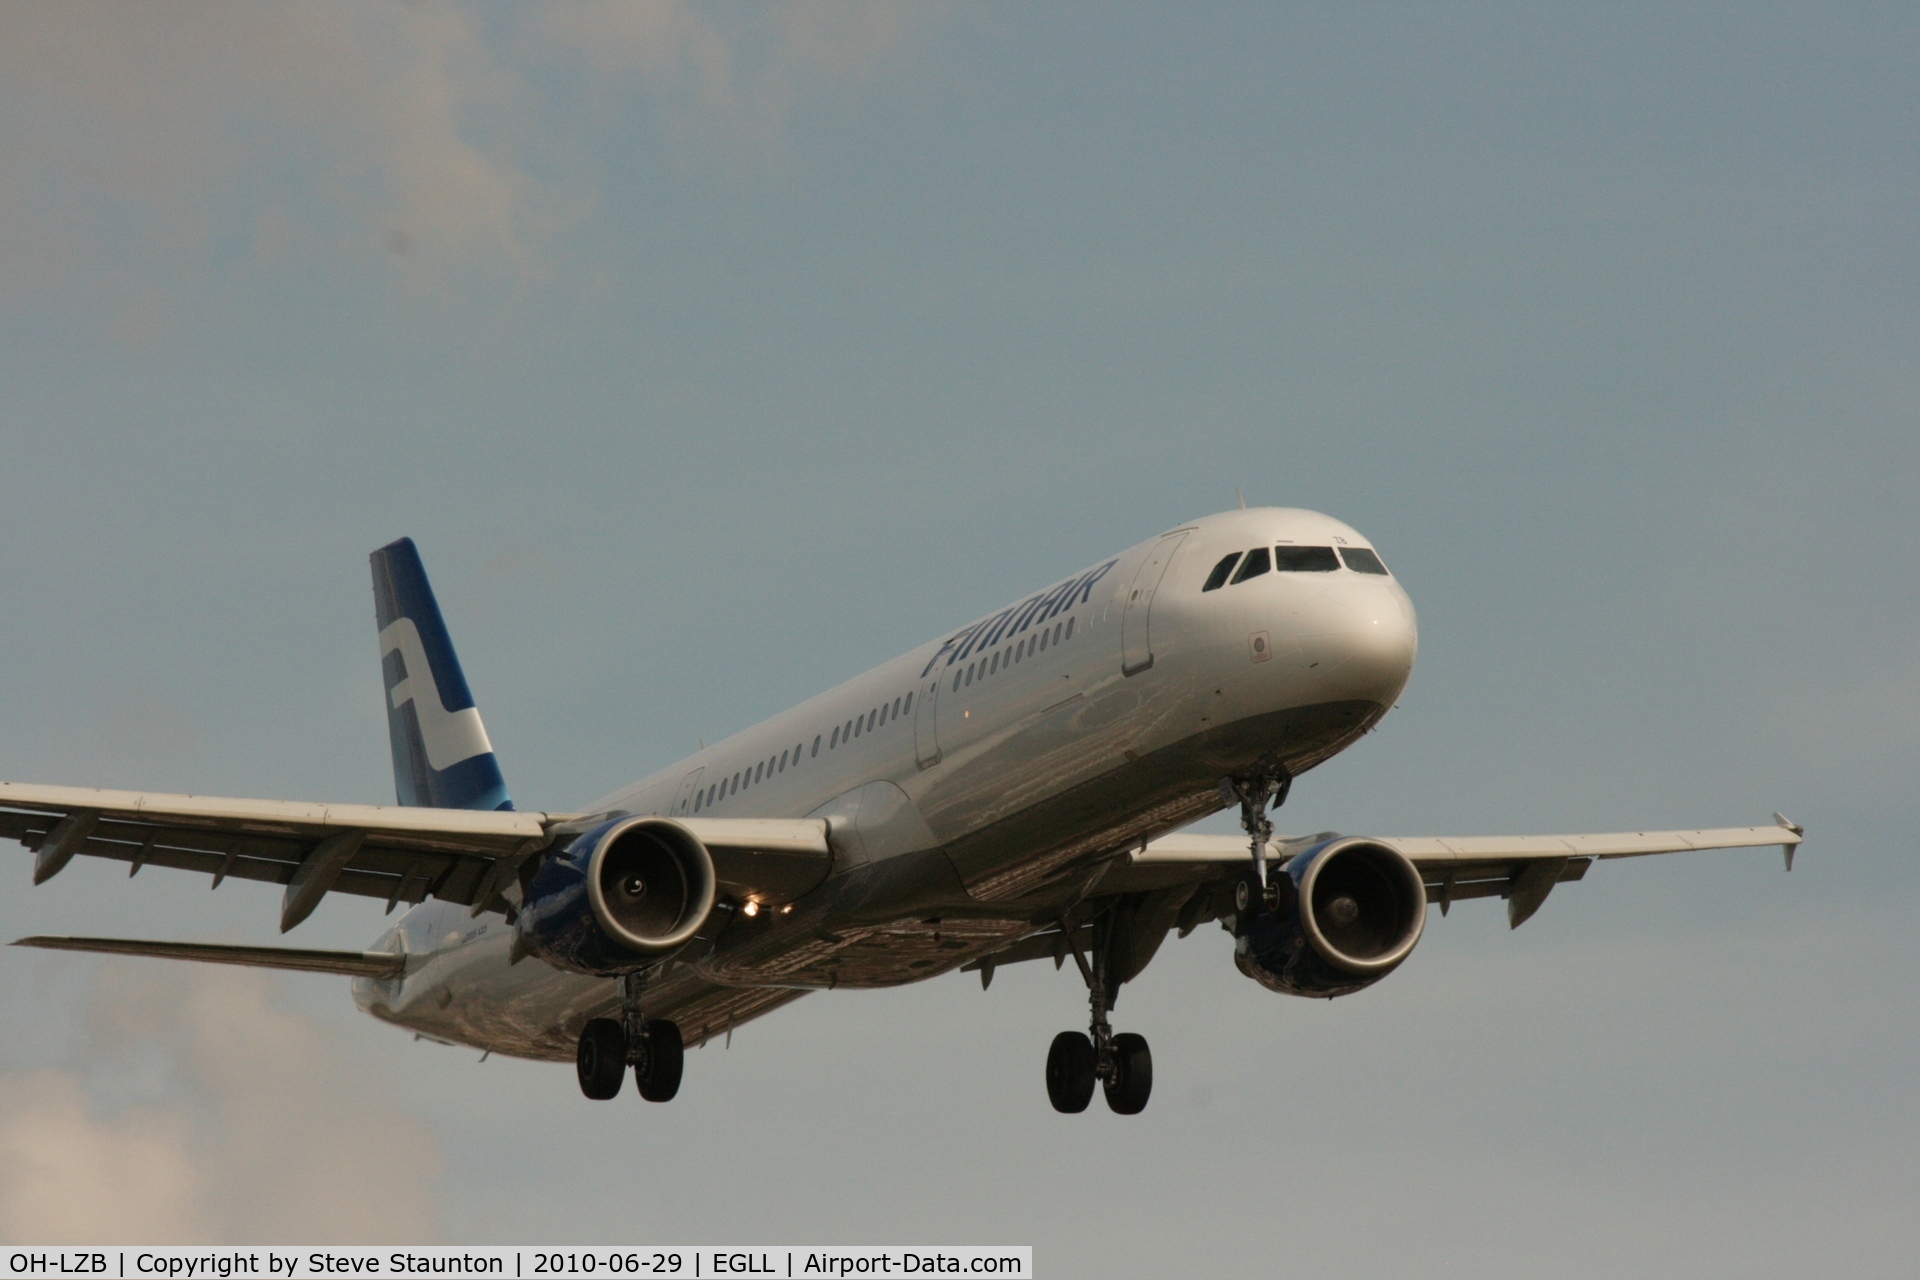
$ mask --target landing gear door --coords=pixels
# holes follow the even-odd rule
[[[1147,670],[1154,662],[1151,633],[1151,607],[1161,582],[1173,558],[1189,531],[1182,531],[1159,540],[1141,563],[1128,590],[1122,617],[1123,675],[1130,676]]]
[[[945,667],[937,665],[921,682],[914,697],[914,730],[917,765],[926,770],[939,762],[941,754],[937,736],[937,699],[941,682],[945,675]]]

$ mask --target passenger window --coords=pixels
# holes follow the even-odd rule
[[[1045,629],[1039,634],[1039,648],[1043,650],[1048,647],[1049,639]]]
[[[903,714],[910,714],[912,710],[913,698],[913,693],[909,692],[906,696],[903,706]]]
[[[961,684],[963,673],[956,671],[953,680],[953,691],[956,693]]]
[[[892,705],[892,714],[889,718],[898,718],[901,712],[901,698],[896,697]]]
[[[1282,546],[1274,548],[1275,569],[1282,572],[1333,572],[1339,567],[1333,549],[1329,547],[1307,547]]]
[[[1056,624],[1052,631],[1051,636],[1052,643],[1058,644],[1060,640],[1063,624]]]
[[[997,651],[992,657],[989,670],[989,674],[998,670],[1001,655]]]
[[[696,794],[694,798],[693,807],[693,811],[696,813],[700,812],[702,805],[702,794]]]
[[[1348,568],[1356,572],[1386,576],[1389,572],[1375,552],[1367,548],[1342,547],[1341,556]]]
[[[1065,638],[1071,640],[1074,628],[1075,619],[1070,618],[1067,623]]]
[[[830,743],[830,748],[836,747],[840,738],[840,730],[836,727],[832,734],[832,739]]]
[[[1260,547],[1250,551],[1240,569],[1232,578],[1233,585],[1269,572],[1271,566],[1268,548]]]
[[[1201,591],[1209,592],[1217,589],[1226,583],[1229,574],[1243,553],[1236,551],[1223,558],[1210,573]]]
[[[736,774],[732,777],[730,791],[735,794],[740,788],[740,775]]]
[[[810,758],[816,757],[821,747],[821,735],[816,735],[811,748]]]
[[[783,772],[787,765],[788,759],[788,752],[784,750],[779,758],[778,770]]]

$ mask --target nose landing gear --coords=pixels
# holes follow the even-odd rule
[[[1151,1052],[1144,1037],[1136,1033],[1113,1033],[1107,1016],[1113,1002],[1108,983],[1111,922],[1105,917],[1095,922],[1092,962],[1084,955],[1068,921],[1061,921],[1061,931],[1089,990],[1090,1032],[1066,1031],[1054,1037],[1047,1059],[1046,1080],[1049,1099],[1057,1111],[1072,1115],[1084,1111],[1091,1100],[1096,1081],[1102,1084],[1110,1110],[1123,1115],[1139,1114],[1147,1104],[1152,1088]]]
[[[605,1100],[618,1096],[628,1064],[633,1066],[636,1085],[644,1101],[667,1102],[678,1093],[684,1062],[683,1039],[677,1024],[669,1020],[647,1020],[641,1015],[640,996],[645,984],[644,975],[629,975],[621,977],[622,1015],[620,1019],[600,1018],[589,1021],[583,1029],[577,1047],[577,1072],[582,1093],[590,1099]]]
[[[1267,862],[1268,849],[1273,837],[1273,826],[1267,812],[1269,801],[1275,810],[1285,804],[1293,780],[1291,773],[1283,764],[1270,773],[1241,778],[1222,779],[1220,790],[1227,799],[1239,801],[1241,824],[1249,839],[1252,868],[1251,884],[1244,882],[1236,888],[1236,907],[1244,912],[1255,894],[1265,898],[1270,906],[1275,906],[1281,886],[1270,883]]]

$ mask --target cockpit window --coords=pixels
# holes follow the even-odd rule
[[[1202,589],[1204,593],[1215,590],[1225,583],[1230,572],[1241,556],[1242,552],[1235,552],[1226,556],[1217,564],[1209,575]]]
[[[1333,572],[1340,566],[1331,547],[1280,546],[1275,549],[1276,569],[1283,572]]]
[[[1386,576],[1389,572],[1375,552],[1367,548],[1343,547],[1340,553],[1348,568],[1356,572]]]
[[[1237,584],[1270,571],[1270,559],[1267,547],[1258,547],[1248,553],[1238,572],[1233,576],[1232,583]]]

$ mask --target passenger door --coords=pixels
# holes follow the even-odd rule
[[[930,768],[939,762],[941,754],[938,740],[936,707],[939,689],[947,668],[936,666],[921,683],[914,700],[914,732],[917,764],[922,769]]]
[[[1122,675],[1130,676],[1148,670],[1154,661],[1151,634],[1151,607],[1159,586],[1176,552],[1190,531],[1180,531],[1161,539],[1149,552],[1136,571],[1124,605],[1122,619]]]

